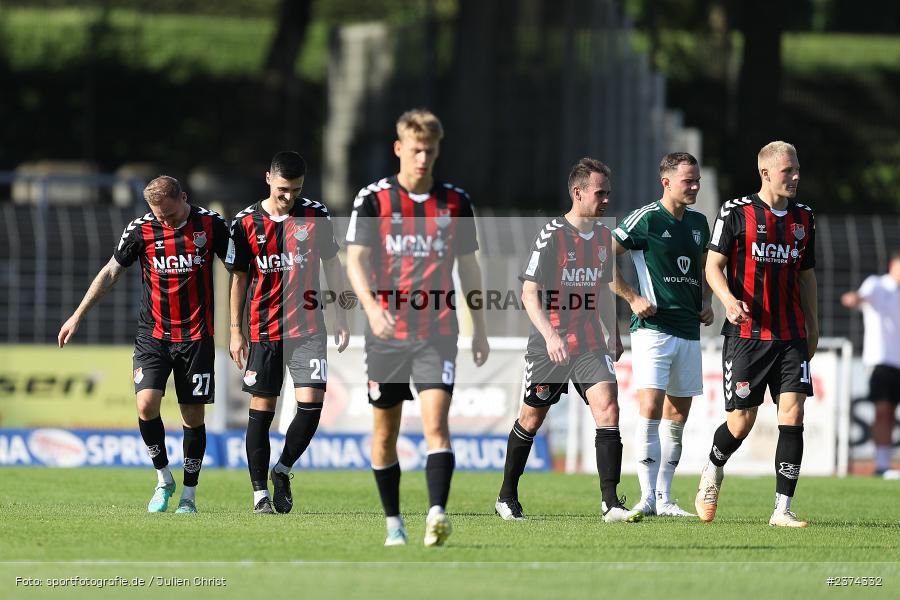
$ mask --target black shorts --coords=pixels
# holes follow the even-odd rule
[[[766,387],[770,390],[773,399],[777,404],[779,393],[794,392],[814,396],[808,357],[808,348],[806,339],[788,340],[759,340],[725,336],[722,354],[723,362],[723,383],[726,402],[726,411],[749,409],[763,404]]]
[[[558,402],[562,393],[566,391],[570,379],[587,405],[587,390],[599,383],[617,383],[613,356],[600,352],[587,352],[570,358],[569,364],[559,365],[552,362],[546,353],[525,353],[525,370],[524,401],[527,405],[538,408],[548,407]]]
[[[320,333],[312,336],[278,341],[251,342],[241,390],[256,396],[277,397],[281,394],[284,378],[285,367],[289,368],[294,388],[308,387],[325,390],[327,379],[327,334]]]
[[[135,348],[133,356],[133,377],[136,392],[147,389],[152,389],[165,391],[168,378],[174,371],[174,381],[179,404],[209,404],[214,402],[215,384],[214,377],[215,349],[214,340],[210,337],[195,341],[173,342],[158,339],[148,336],[138,336],[135,341]]]
[[[431,389],[441,389],[452,394],[455,380],[455,364],[458,350],[456,337],[440,337],[433,340],[382,340],[368,335],[365,342],[365,354],[368,373],[368,394],[370,404],[378,408],[390,408],[404,401],[414,399],[409,382],[411,376],[417,392]]]
[[[891,402],[895,407],[900,405],[900,369],[889,365],[880,364],[874,367],[871,373],[869,386],[870,392],[869,397],[872,402],[887,401]]]

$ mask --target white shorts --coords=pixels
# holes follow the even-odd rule
[[[634,389],[659,389],[674,397],[692,397],[702,395],[703,391],[701,348],[700,340],[690,340],[646,328],[641,328],[631,333],[632,376]]]

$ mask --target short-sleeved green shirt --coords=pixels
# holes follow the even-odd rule
[[[630,251],[637,271],[641,294],[657,307],[656,314],[644,320],[633,314],[631,318],[631,332],[642,327],[659,331],[685,339],[700,339],[699,312],[702,306],[703,258],[710,235],[708,224],[704,214],[688,208],[679,221],[658,201],[631,212],[614,230],[614,234],[621,245]]]

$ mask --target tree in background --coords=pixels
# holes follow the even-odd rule
[[[263,102],[267,114],[272,118],[278,119],[280,111],[283,116],[283,146],[289,148],[297,147],[298,117],[298,100],[300,96],[300,82],[295,69],[312,17],[312,0],[281,0],[275,21],[276,31],[269,48],[265,62],[263,78],[267,92],[264,96]]]

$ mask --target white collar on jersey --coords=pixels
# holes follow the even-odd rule
[[[584,233],[579,231],[578,234],[581,238],[587,241],[591,240],[593,237],[596,231],[592,230],[586,233]]]
[[[408,192],[408,195],[411,200],[417,203],[423,203],[431,197],[431,193],[430,192],[419,194]]]

